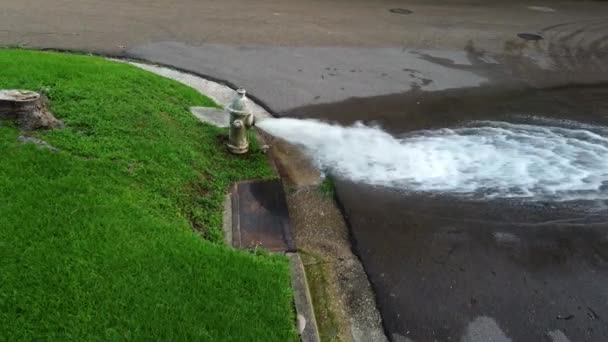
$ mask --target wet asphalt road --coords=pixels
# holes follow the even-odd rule
[[[376,292],[385,327],[393,341],[577,341],[608,341],[608,202],[527,202],[519,200],[469,200],[442,194],[414,194],[396,190],[353,183],[342,180],[337,182],[337,193],[350,224],[354,243]],[[347,124],[357,120],[375,122],[387,128],[395,135],[416,129],[458,126],[472,120],[500,120],[513,122],[544,124],[531,116],[535,116],[608,126],[608,86],[539,90],[494,90],[470,92],[466,90],[398,95],[375,99],[362,99],[346,101],[335,106],[311,107],[300,111],[311,117],[317,116]],[[383,116],[368,115],[372,107]]]
[[[407,195],[391,190],[340,182],[337,189],[350,223],[357,249],[375,289],[386,329],[394,341],[463,341],[550,341],[550,335],[559,331],[571,341],[608,341],[608,226],[606,213],[593,212],[584,205],[558,205],[547,203],[532,205],[504,201],[472,202],[441,196]]]

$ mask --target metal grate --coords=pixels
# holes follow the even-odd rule
[[[290,229],[288,211],[284,191],[280,180],[274,180],[263,180],[239,182],[235,185],[232,195],[233,229],[233,246],[244,249],[261,247],[271,251],[280,252],[278,251],[293,252],[297,249]]]

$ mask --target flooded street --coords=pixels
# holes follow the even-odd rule
[[[413,191],[340,179],[336,183],[338,197],[350,224],[355,249],[362,260],[374,288],[387,332],[394,341],[543,341],[558,341],[564,337],[571,341],[607,341],[608,335],[608,203],[601,195],[602,186],[593,200],[556,201],[549,198],[544,199],[469,197],[444,191]],[[430,93],[420,92],[363,99],[352,99],[336,104],[302,108],[296,112],[307,118],[318,118],[346,125],[359,121],[380,126],[396,137],[418,130],[463,127],[474,121],[486,120],[538,126],[585,127],[608,127],[608,88],[601,86],[586,86],[536,90],[495,89],[449,90]],[[608,181],[608,174],[600,172],[596,175]]]

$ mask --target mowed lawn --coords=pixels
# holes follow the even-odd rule
[[[212,100],[183,85],[125,64],[107,61],[96,57],[0,48],[0,87],[48,91],[51,111],[67,125],[63,129],[35,132],[36,136],[59,150],[52,151],[32,143],[19,143],[19,130],[10,121],[0,121],[0,341],[54,340],[59,341],[169,340],[184,341],[294,341],[296,337],[287,261],[283,257],[232,250],[222,244],[221,217],[223,195],[228,184],[239,179],[273,176],[263,156],[256,148],[250,155],[238,157],[227,153],[221,139],[224,130],[202,124],[189,113],[189,106],[215,106]]]

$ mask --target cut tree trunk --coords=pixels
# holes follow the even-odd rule
[[[60,127],[64,126],[61,120],[56,119],[52,113],[47,110],[47,101],[46,97],[36,92],[23,90],[0,90],[0,119],[14,119],[19,127],[24,130],[47,129]]]

